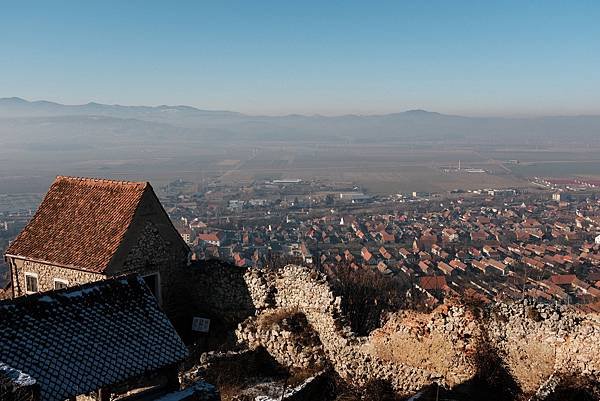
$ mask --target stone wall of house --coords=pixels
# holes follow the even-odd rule
[[[69,286],[77,285],[104,279],[105,275],[65,268],[27,260],[10,258],[9,262],[12,267],[12,281],[14,288],[15,296],[19,296],[26,295],[25,278],[25,273],[33,273],[37,275],[38,279],[38,291],[49,291],[54,289],[54,279],[66,280]]]
[[[117,273],[122,274],[136,273],[142,275],[159,273],[160,291],[160,298],[163,309],[168,316],[175,319],[177,315],[185,311],[187,301],[183,292],[187,266],[187,256],[176,249],[164,238],[159,229],[153,222],[148,220],[132,245]]]

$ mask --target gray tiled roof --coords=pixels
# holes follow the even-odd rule
[[[0,302],[0,361],[29,375],[40,384],[42,401],[56,401],[92,391],[181,361],[187,356],[187,349],[141,278],[133,275],[87,284],[82,286],[28,296]]]

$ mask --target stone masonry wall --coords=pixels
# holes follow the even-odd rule
[[[250,292],[261,294],[273,292],[272,308],[294,308],[304,313],[308,322],[318,334],[325,354],[332,365],[341,377],[355,384],[364,385],[371,380],[378,379],[388,381],[398,391],[404,393],[414,392],[431,383],[445,380],[439,374],[419,368],[377,358],[365,351],[362,347],[367,338],[357,337],[348,326],[343,324],[343,314],[340,307],[341,299],[334,296],[323,275],[304,267],[288,265],[271,278],[270,284],[274,286],[274,290],[257,289]],[[246,321],[238,329],[237,334],[242,342],[248,332],[245,328],[251,323]]]
[[[482,322],[474,316],[471,310],[460,304],[444,304],[430,313],[420,313],[413,311],[400,311],[390,315],[384,326],[371,332],[363,348],[371,354],[387,360],[400,362],[412,366],[418,366],[424,369],[437,372],[443,376],[447,385],[451,387],[467,381],[477,373],[477,365],[475,361],[482,336]]]
[[[306,320],[305,316],[294,309],[277,309],[270,311],[266,311],[260,314],[258,319],[249,319],[238,333],[239,338],[249,346],[253,350],[263,346],[269,354],[278,362],[289,369],[312,370],[320,370],[324,368],[326,360],[323,347],[317,334]]]
[[[159,273],[160,279],[160,295],[162,308],[172,320],[186,307],[182,295],[182,282],[186,276],[186,255],[177,253],[161,234],[157,226],[150,221],[146,221],[143,228],[128,253],[117,274],[126,274],[134,272],[141,275]]]
[[[401,320],[366,337],[358,337],[344,323],[341,300],[333,294],[324,276],[308,268],[290,265],[274,273],[249,269],[244,275],[244,279],[253,298],[257,315],[282,308],[300,310],[319,337],[326,357],[341,376],[354,384],[362,385],[373,379],[387,380],[399,393],[410,394],[433,382],[449,387],[453,387],[474,377],[476,373],[476,361],[470,357],[481,343],[492,347],[525,394],[534,395],[550,383],[556,384],[563,375],[581,375],[592,381],[600,382],[600,316],[593,314],[581,314],[560,306],[523,303],[499,304],[484,308],[480,317],[470,316],[462,305],[444,306],[444,310],[414,318],[424,320],[423,332],[415,337],[410,318]],[[441,353],[440,359],[452,362],[438,366],[429,366],[425,363],[412,364],[401,358],[383,357],[373,350],[374,338],[396,333],[405,333],[404,340],[410,339],[406,346],[431,347],[431,352]],[[273,349],[272,341],[280,336],[267,333],[262,339],[252,327],[257,319],[252,317],[238,326],[237,335],[239,340],[255,347],[259,344]],[[450,344],[440,347],[435,341],[436,337]],[[297,352],[290,346],[290,353]],[[291,356],[286,359],[292,361],[295,357]],[[277,359],[285,359],[281,354]]]
[[[12,281],[15,292],[15,296],[19,296],[26,295],[25,278],[25,273],[33,273],[38,275],[38,291],[49,291],[54,289],[54,279],[66,280],[69,286],[77,285],[99,280],[106,279],[105,275],[60,267],[19,259],[12,259],[9,263],[13,264],[12,273]]]
[[[556,385],[561,377],[573,375],[580,376],[595,382],[600,382],[600,317],[596,314],[585,314],[574,312],[565,306],[540,304],[524,301],[523,303],[507,304],[497,304],[492,308],[487,333],[489,340],[501,353],[511,373],[526,394],[536,393],[548,383]]]
[[[251,269],[239,268],[233,265],[210,261],[193,264],[188,271],[185,277],[186,290],[192,299],[190,305],[211,317],[216,318],[233,327],[250,316],[254,316],[257,310],[262,310],[269,306],[269,286],[267,282],[267,272]]]

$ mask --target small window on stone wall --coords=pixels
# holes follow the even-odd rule
[[[38,278],[37,274],[33,273],[25,273],[25,277],[26,291],[27,294],[30,294],[38,292]]]
[[[68,287],[68,281],[63,279],[54,279],[54,290],[66,288]]]

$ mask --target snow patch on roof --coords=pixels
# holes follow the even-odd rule
[[[0,362],[0,373],[12,381],[16,385],[22,387],[32,386],[32,385],[36,384],[36,380],[27,374],[20,371],[11,367],[4,363]]]

